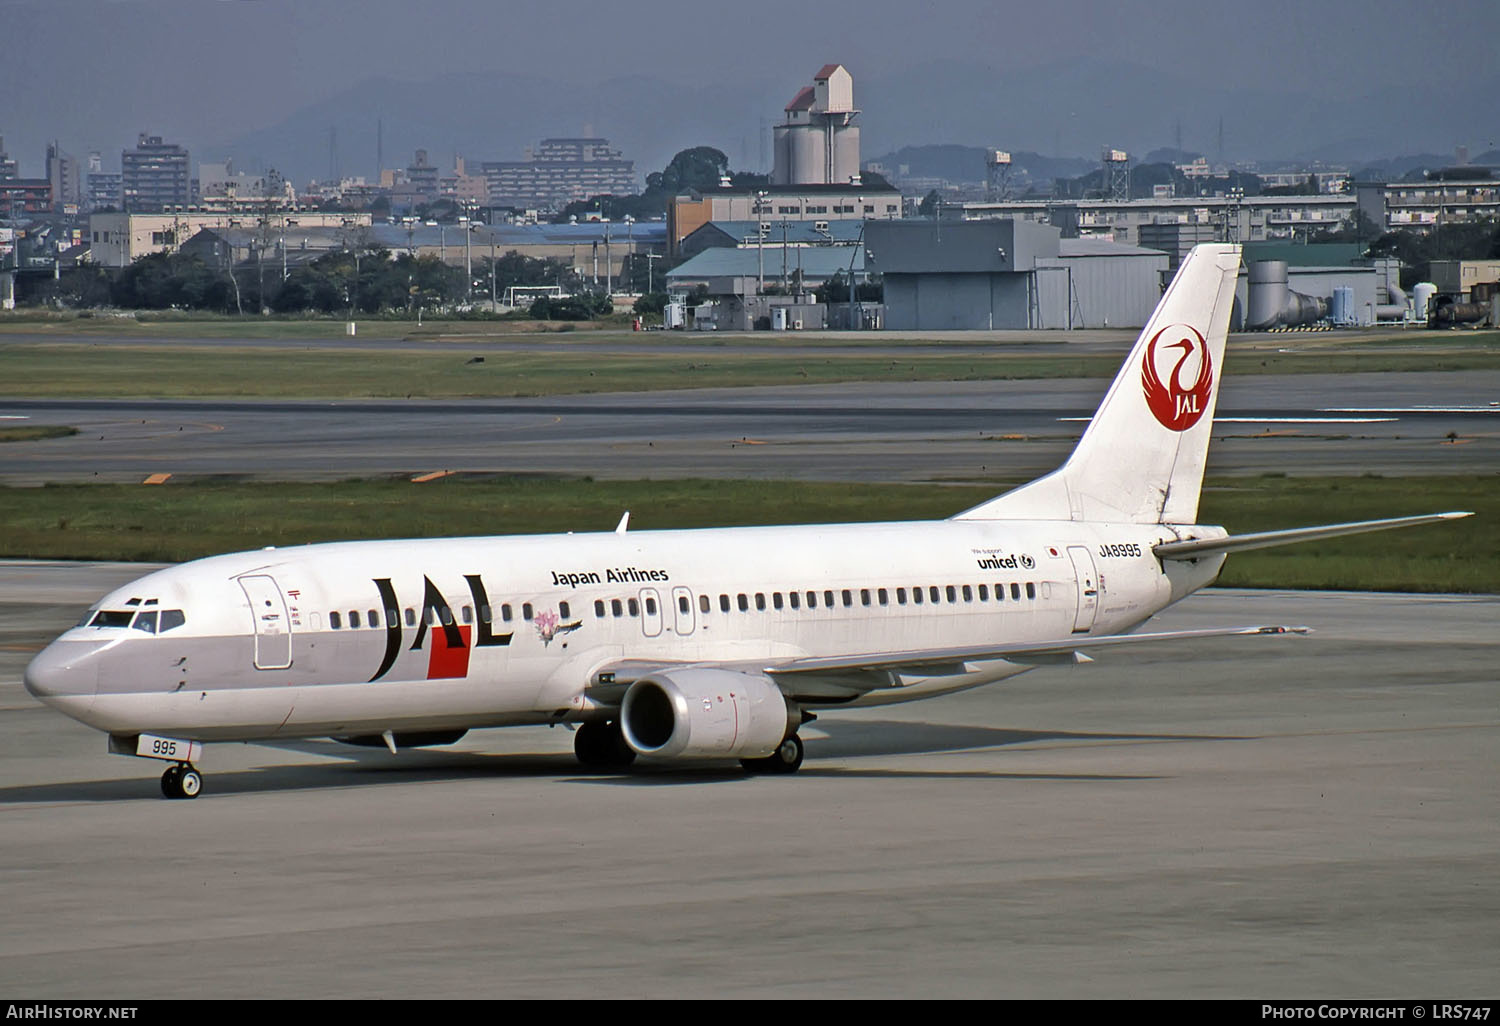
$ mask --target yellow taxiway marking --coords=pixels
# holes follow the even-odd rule
[[[425,483],[445,477],[455,473],[455,471],[447,470],[433,472],[415,477],[411,479],[413,483]]]
[[[159,485],[164,483],[173,475],[170,473],[153,473],[146,478],[142,483],[148,485]]]

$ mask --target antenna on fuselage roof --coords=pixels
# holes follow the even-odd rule
[[[625,511],[613,533],[624,535],[627,531],[630,515],[630,511]]]

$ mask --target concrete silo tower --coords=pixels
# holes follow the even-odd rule
[[[818,70],[812,86],[802,88],[785,109],[785,121],[774,129],[775,157],[771,181],[773,185],[797,185],[820,184],[847,185],[860,170],[859,129],[854,122],[859,112],[853,105],[852,77],[842,65],[830,64]]]

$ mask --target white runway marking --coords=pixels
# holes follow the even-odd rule
[[[1234,423],[1254,424],[1260,423],[1313,424],[1382,423],[1398,421],[1397,417],[1310,417],[1215,417],[1215,424]],[[1057,418],[1059,422],[1089,422],[1092,417]]]
[[[1381,413],[1438,413],[1461,414],[1500,414],[1500,404],[1491,403],[1487,405],[1463,405],[1455,406],[1419,405],[1400,407],[1354,408],[1331,408],[1322,410],[1318,412],[1356,414]]]

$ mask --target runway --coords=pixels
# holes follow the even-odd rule
[[[0,400],[0,424],[67,424],[81,429],[75,437],[0,445],[0,484],[91,481],[139,482],[154,474],[308,480],[438,471],[581,475],[608,478],[726,477],[939,482],[1034,477],[1060,464],[1109,384],[1101,378],[1075,380],[876,384],[697,390],[506,400],[375,400],[328,402],[276,400]],[[1500,472],[1500,372],[1230,377],[1224,385],[1209,462],[1209,473],[1379,473],[1393,475]]]
[[[204,759],[205,795],[192,803],[158,798],[155,763],[105,754],[103,737],[32,702],[18,682],[25,661],[93,599],[146,567],[0,563],[0,877],[0,990],[16,995],[121,999],[187,997],[1002,997],[1479,998],[1491,995],[1500,958],[1500,792],[1495,785],[1500,736],[1500,598],[1207,591],[1158,619],[1164,629],[1251,623],[1310,624],[1313,635],[1193,643],[1166,651],[1113,653],[1086,667],[1039,670],[998,686],[909,706],[827,713],[805,731],[809,760],[794,778],[744,778],[735,767],[588,776],[570,758],[570,734],[543,728],[474,733],[453,749],[391,755],[318,742],[288,747],[213,745]]]

